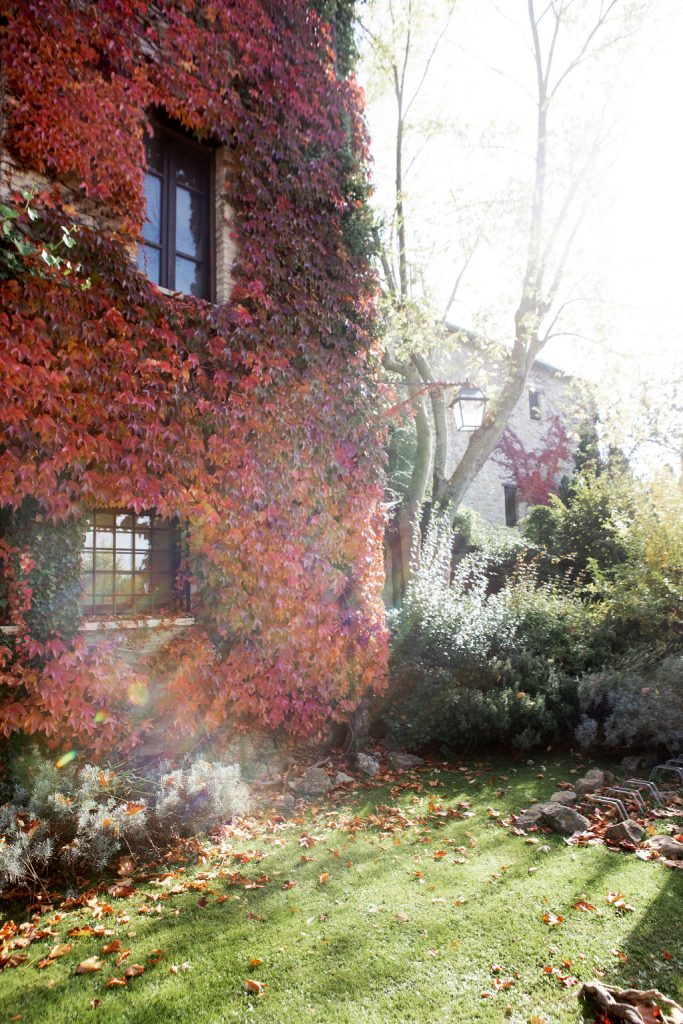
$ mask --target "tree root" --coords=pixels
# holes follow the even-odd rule
[[[644,990],[628,989],[624,990],[597,982],[589,982],[582,985],[578,994],[598,1010],[605,1014],[605,1021],[624,1022],[624,1024],[683,1024],[683,1008],[676,1002],[655,989]],[[664,1012],[665,1005],[669,1010]]]

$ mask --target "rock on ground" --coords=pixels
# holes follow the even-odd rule
[[[574,804],[576,800],[576,793],[572,790],[564,790],[553,793],[549,801],[567,806],[570,806]]]
[[[339,786],[345,784],[351,783],[355,781],[351,776],[347,774],[342,771],[338,771],[334,778],[334,786]]]
[[[683,858],[683,843],[670,836],[660,835],[656,835],[647,840],[644,845],[648,848],[668,858]]]
[[[424,759],[418,756],[407,753],[391,751],[387,756],[387,762],[392,769],[399,770],[409,769],[421,766],[425,764]]]
[[[356,753],[354,760],[355,764],[359,771],[370,777],[374,777],[380,773],[380,765],[377,759],[366,753]]]
[[[585,776],[575,782],[574,787],[577,797],[581,798],[586,795],[597,791],[604,787],[607,783],[606,773],[599,769],[591,769]]]
[[[577,832],[582,832],[588,829],[590,824],[588,819],[572,808],[553,802],[545,805],[544,818],[545,822],[551,826],[554,831],[566,836],[570,836]]]
[[[534,826],[547,825],[560,834],[569,836],[578,831],[585,831],[589,826],[589,820],[573,809],[556,802],[551,801],[546,803],[534,805],[523,812],[516,820],[516,826],[525,831]]]
[[[313,767],[306,770],[301,778],[290,781],[290,787],[296,794],[304,796],[316,796],[324,794],[333,786],[327,774],[322,768]]]
[[[643,840],[646,834],[646,830],[632,820],[626,820],[621,822],[611,825],[605,830],[604,838],[619,842],[626,841],[638,844]]]

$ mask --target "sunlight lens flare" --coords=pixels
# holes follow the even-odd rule
[[[65,767],[77,758],[78,754],[76,750],[72,749],[59,757],[55,763],[56,769],[61,769]]]

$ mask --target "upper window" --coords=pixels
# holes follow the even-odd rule
[[[541,392],[534,390],[529,390],[529,404],[530,418],[533,420],[541,420]]]
[[[124,615],[169,613],[173,610],[175,578],[180,560],[179,528],[177,524],[159,518],[153,513],[138,515],[130,511],[99,510],[87,517],[85,546],[82,553],[83,579],[83,614],[88,615]]]
[[[165,288],[206,299],[211,299],[211,182],[214,150],[152,122],[148,127],[145,140],[147,165],[145,177],[146,216],[138,253],[138,265],[154,283]]]

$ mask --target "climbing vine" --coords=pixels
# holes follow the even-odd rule
[[[40,523],[75,525],[84,511],[100,507],[151,509],[187,523],[195,626],[140,669],[138,682],[161,676],[177,730],[221,732],[254,724],[305,735],[349,714],[365,691],[383,686],[386,652],[381,596],[380,423],[374,388],[375,363],[371,337],[374,283],[368,268],[364,134],[357,86],[338,75],[329,26],[301,0],[163,0],[104,0],[93,6],[70,0],[24,0],[6,5],[0,51],[7,82],[5,146],[16,163],[48,181],[29,206],[16,195],[11,231],[26,241],[17,264],[0,275],[0,506],[14,518],[29,500]],[[143,219],[143,133],[149,111],[159,109],[193,135],[229,147],[225,190],[238,249],[230,301],[221,306],[160,292],[137,271],[130,256]],[[0,646],[0,727],[6,736],[19,729],[60,744],[77,742],[98,752],[137,741],[128,717],[132,674],[103,649],[90,654],[72,630],[58,623],[36,635],[18,549],[7,536],[0,554],[8,578],[6,618],[16,629]],[[69,238],[68,263],[41,259],[64,239]]]
[[[494,453],[493,459],[508,470],[523,499],[529,505],[547,505],[551,495],[557,493],[563,473],[565,472],[573,451],[569,435],[558,415],[553,415],[550,419],[548,427],[541,439],[539,446],[528,450],[513,428],[506,429]]]

